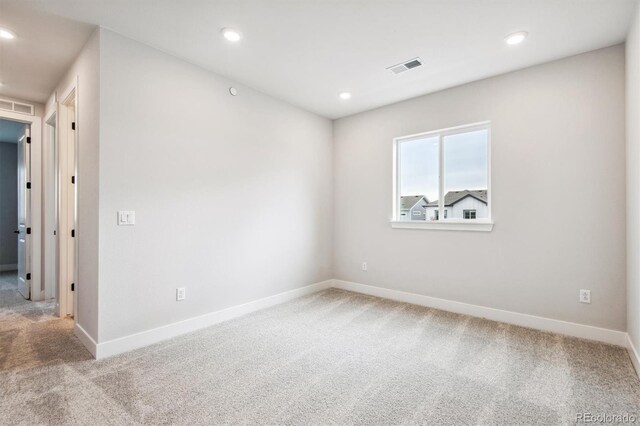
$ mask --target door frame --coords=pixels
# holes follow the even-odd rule
[[[31,188],[28,193],[30,199],[31,209],[29,221],[31,229],[30,251],[31,263],[30,298],[34,301],[39,301],[44,300],[45,295],[42,277],[42,165],[42,118],[35,115],[29,115],[0,110],[0,118],[26,124],[30,126],[31,147]]]
[[[78,166],[78,86],[76,77],[63,92],[55,93],[53,102],[56,116],[56,130],[57,154],[56,164],[57,196],[56,222],[57,236],[56,242],[57,262],[57,278],[58,286],[56,298],[58,313],[59,317],[73,316],[76,323],[78,316],[77,300],[78,288],[78,243],[79,239],[78,224],[78,193],[77,188],[78,176],[77,172]],[[68,169],[69,149],[70,139],[73,149],[72,167],[76,182],[70,192],[66,174]],[[69,270],[69,245],[73,246],[73,267]],[[70,212],[68,208],[68,197],[75,197],[74,211]],[[66,219],[71,212],[73,216],[72,226],[68,226]],[[70,108],[74,109],[74,119],[70,118]],[[75,132],[70,128],[73,120],[76,124]],[[71,238],[71,229],[75,229],[75,236]],[[74,283],[75,291],[71,291],[71,283]]]
[[[57,107],[50,108],[50,104],[47,104],[43,127],[43,193],[43,261],[42,266],[45,296],[46,299],[55,298],[57,303],[57,290],[59,270],[57,225],[58,217],[58,174]],[[59,305],[56,305],[56,314],[59,315]]]

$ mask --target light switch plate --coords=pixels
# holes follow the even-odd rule
[[[185,300],[186,296],[186,288],[177,288],[176,291],[176,299],[177,301],[181,301]]]
[[[135,225],[135,211],[118,211],[118,225],[121,226],[131,225]]]

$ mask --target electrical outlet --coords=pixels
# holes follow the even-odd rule
[[[176,291],[176,300],[179,301],[185,300],[186,296],[186,289],[184,288],[177,288]]]
[[[590,304],[591,302],[591,297],[590,290],[582,289],[580,289],[579,296],[579,300],[581,303],[585,303]]]
[[[368,263],[364,262],[362,264],[362,271],[367,271],[367,264]]]

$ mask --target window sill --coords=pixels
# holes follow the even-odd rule
[[[492,231],[494,223],[489,220],[468,220],[464,221],[391,221],[391,227],[397,229],[412,229],[435,230],[462,231],[475,231],[488,232]]]

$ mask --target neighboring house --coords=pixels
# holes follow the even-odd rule
[[[427,199],[424,195],[417,195],[413,196],[400,196],[400,220],[426,220],[426,208],[429,203]]]
[[[487,190],[462,190],[460,191],[451,191],[446,194],[445,199],[444,219],[465,219],[488,218],[488,201]],[[435,220],[439,219],[438,200],[428,203],[426,210],[426,220]]]

